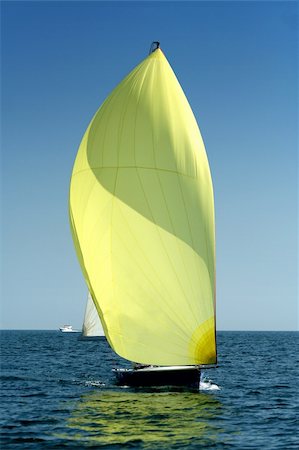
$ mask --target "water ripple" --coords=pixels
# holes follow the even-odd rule
[[[298,448],[298,416],[299,410],[296,380],[298,355],[296,350],[298,343],[298,333],[274,333],[224,332],[218,334],[220,368],[203,372],[198,393],[182,389],[138,389],[117,387],[111,371],[112,367],[128,367],[128,363],[120,359],[112,352],[104,339],[100,341],[79,341],[76,335],[65,336],[56,332],[8,331],[1,333],[2,344],[1,397],[2,412],[1,419],[1,446],[4,450],[75,449],[89,448],[118,449],[130,448],[156,450],[181,449],[237,449],[290,450]]]

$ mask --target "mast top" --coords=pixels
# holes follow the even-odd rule
[[[150,47],[150,49],[149,54],[153,53],[155,51],[159,48],[160,48],[160,42],[156,41],[153,41]]]

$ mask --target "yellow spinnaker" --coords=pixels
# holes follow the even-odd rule
[[[161,50],[157,49],[144,60],[116,87],[94,116],[81,142],[73,169],[70,188],[70,213],[72,232],[80,265],[102,321],[106,337],[115,352],[128,360],[157,365],[178,365],[211,364],[216,362],[215,323],[215,248],[213,190],[206,152],[195,118],[175,75]]]

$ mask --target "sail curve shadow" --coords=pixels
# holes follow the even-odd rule
[[[124,203],[157,226],[162,228],[187,244],[204,260],[208,268],[212,285],[214,281],[214,211],[212,183],[205,148],[193,113],[176,77],[162,52],[158,50],[143,61],[116,87],[97,112],[92,120],[81,145],[85,146],[87,169],[91,170],[96,180],[115,198]]]

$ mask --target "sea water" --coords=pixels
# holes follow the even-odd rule
[[[78,334],[64,333],[57,331],[1,331],[2,358],[1,377],[1,449],[79,449],[83,448],[116,449],[132,448],[141,449],[280,449],[285,450],[298,448],[298,346],[299,334],[295,332],[219,332],[217,336],[220,368],[203,371],[198,392],[183,390],[121,388],[116,386],[112,371],[112,367],[129,367],[128,363],[113,353],[104,337],[97,341],[81,341]]]

